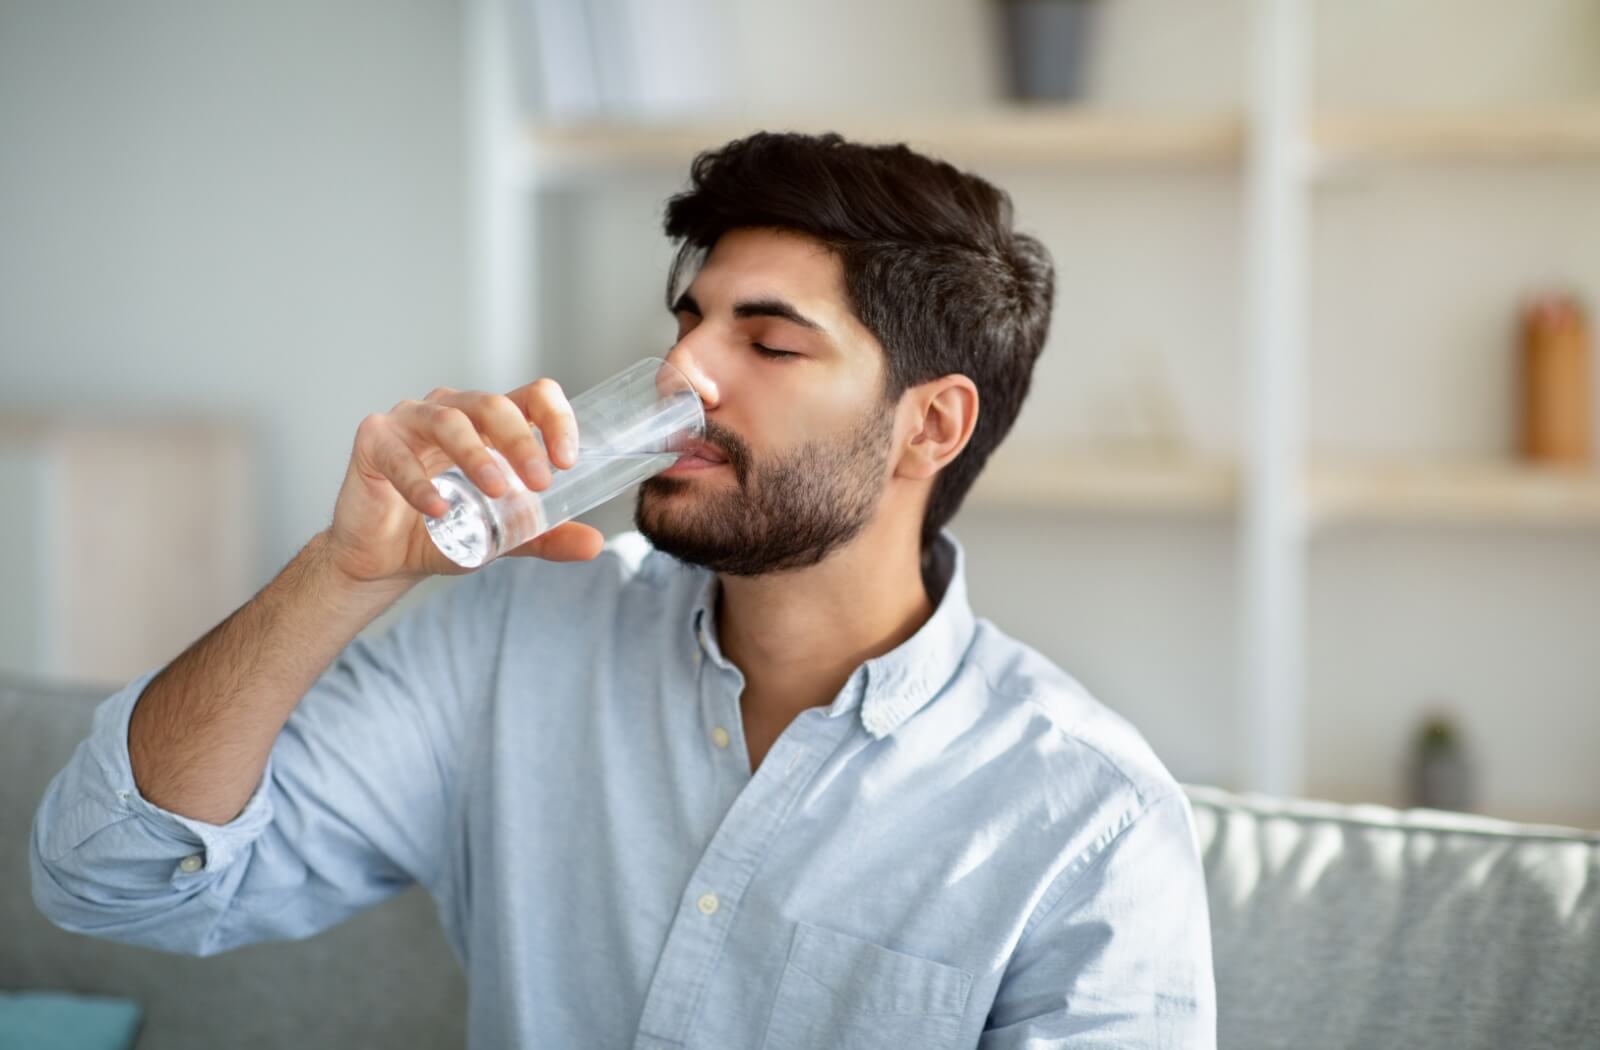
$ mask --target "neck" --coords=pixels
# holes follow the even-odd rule
[[[806,708],[831,702],[858,666],[901,645],[929,619],[935,609],[923,584],[919,543],[888,533],[881,517],[845,546],[809,568],[757,577],[719,576],[720,594],[716,612],[718,635],[723,652],[745,675],[745,704],[790,717]]]

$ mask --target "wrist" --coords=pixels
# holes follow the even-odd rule
[[[375,604],[386,606],[401,597],[421,581],[422,577],[398,576],[374,580],[360,577],[349,572],[338,560],[330,530],[326,529],[312,537],[302,552],[307,563],[306,568],[322,592],[340,604],[363,606]]]

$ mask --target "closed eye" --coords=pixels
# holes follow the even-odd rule
[[[775,349],[759,343],[752,343],[752,347],[763,356],[772,359],[781,359],[791,357],[800,356],[793,352]]]

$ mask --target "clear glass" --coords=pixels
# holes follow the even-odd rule
[[[704,415],[701,400],[685,376],[662,358],[647,358],[570,400],[580,437],[577,463],[568,470],[552,470],[553,482],[543,493],[530,491],[504,457],[491,446],[489,451],[509,481],[507,494],[497,499],[489,499],[457,466],[432,478],[436,489],[450,506],[445,515],[425,519],[429,534],[440,551],[458,565],[470,568],[480,566],[542,533],[615,497],[626,489],[673,466],[690,444],[704,437]],[[534,428],[535,437],[543,444],[542,435]]]

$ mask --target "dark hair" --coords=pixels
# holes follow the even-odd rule
[[[983,179],[899,145],[862,145],[838,136],[760,132],[698,155],[691,166],[691,187],[668,200],[664,230],[679,246],[668,276],[667,297],[670,308],[685,270],[700,263],[722,234],[737,228],[775,228],[806,234],[822,242],[841,259],[846,291],[853,311],[884,347],[887,357],[885,398],[893,402],[909,387],[949,374],[966,374],[974,383],[981,399],[978,420],[968,445],[935,479],[920,534],[924,551],[954,514],[988,458],[1012,426],[1030,386],[1032,370],[1046,336],[1053,298],[1053,265],[1039,240],[1013,231],[1010,196]]]

